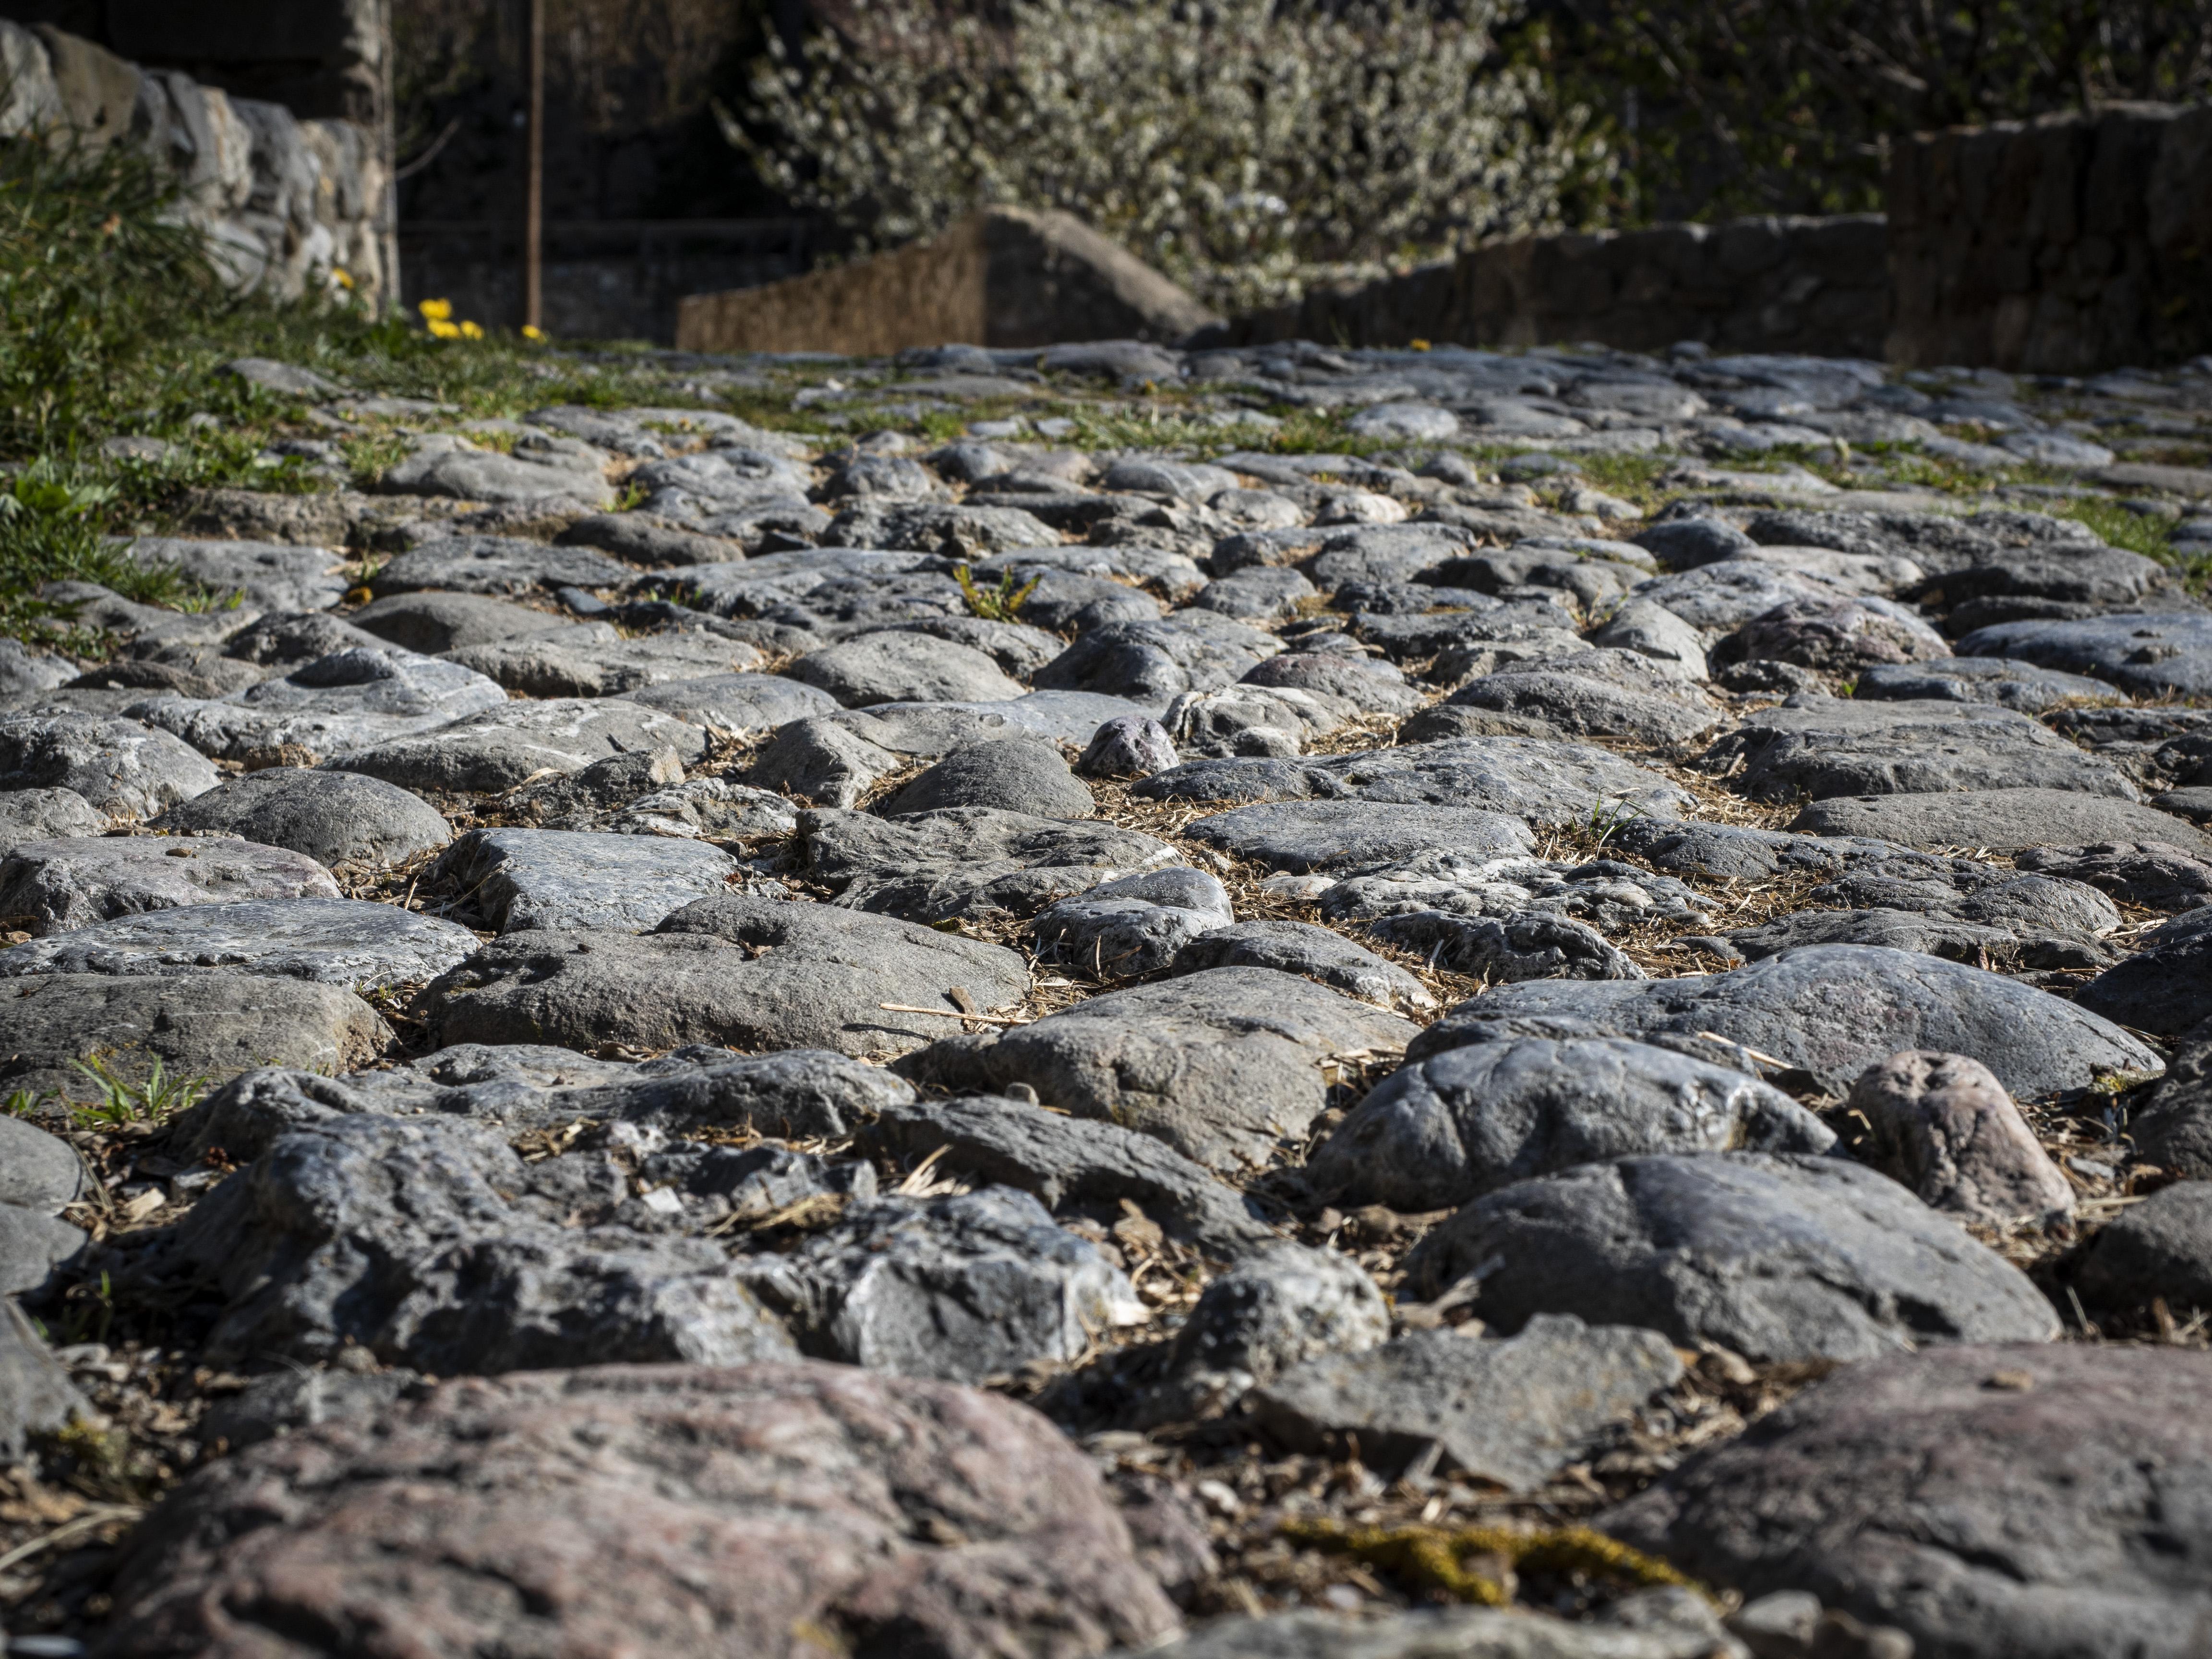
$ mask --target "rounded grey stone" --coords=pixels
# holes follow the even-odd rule
[[[697,726],[735,732],[763,731],[836,710],[836,700],[817,688],[778,675],[734,673],[709,675],[648,686],[624,694],[626,700],[672,714]]]
[[[220,775],[206,758],[170,733],[128,720],[87,714],[30,715],[0,715],[0,789],[70,788],[95,809],[109,815],[149,819],[173,805],[206,792],[220,782]]]
[[[26,842],[98,835],[106,826],[106,819],[81,795],[68,788],[32,788],[0,791],[0,854]]]
[[[501,933],[536,929],[648,928],[690,900],[723,894],[739,865],[727,853],[697,842],[664,836],[521,829],[471,830],[441,857],[432,873],[468,896],[469,902]]]
[[[1384,1009],[1421,1010],[1434,1006],[1434,1000],[1419,979],[1403,969],[1326,927],[1287,920],[1255,920],[1210,930],[1180,947],[1170,967],[1180,975],[1227,966],[1261,967],[1300,975]]]
[[[405,788],[356,773],[276,766],[232,779],[163,814],[152,827],[174,832],[215,831],[300,853],[327,866],[398,864],[445,845],[452,837],[451,826],[434,808]]]
[[[72,837],[23,843],[0,862],[0,918],[40,933],[64,931],[122,916],[177,908],[256,899],[341,898],[340,891],[326,870],[313,859],[289,850],[224,838],[148,837]]]
[[[1377,1203],[1415,1213],[1462,1204],[1502,1186],[1594,1161],[1633,1154],[1728,1152],[1825,1152],[1835,1143],[1835,1134],[1787,1095],[1741,1073],[1644,1043],[1616,1039],[1551,1040],[1525,1038],[1458,1049],[1401,1067],[1369,1093],[1309,1160],[1308,1177],[1341,1204]]]
[[[1097,805],[1088,788],[1074,776],[1055,744],[1035,739],[1015,738],[981,743],[957,750],[919,775],[882,802],[878,810],[887,816],[958,807],[992,808],[1048,818],[1080,819],[1092,816]]]
[[[1756,1362],[1864,1359],[1935,1341],[2048,1341],[2059,1332],[2056,1312],[2023,1273],[1884,1176],[1838,1158],[1732,1152],[1620,1158],[1508,1186],[1477,1200],[1425,1237],[1407,1262],[1410,1286],[1430,1298],[1471,1276],[1477,1314],[1495,1329],[1517,1330],[1538,1313],[1571,1313],[1594,1322],[1654,1328],[1683,1346],[1711,1340]]]
[[[1026,689],[1004,673],[992,659],[970,647],[914,632],[886,631],[861,636],[801,656],[785,671],[789,677],[826,691],[847,708],[907,701],[945,702],[1012,700],[1022,696]]]
[[[337,898],[202,903],[118,918],[0,951],[0,978],[56,973],[131,975],[189,975],[209,970],[303,979],[336,986],[374,988],[433,979],[471,956],[480,945],[475,934],[456,924],[380,903]]]
[[[1796,948],[1728,973],[1635,981],[1535,981],[1498,988],[1446,1013],[1410,1047],[1409,1058],[1420,1059],[1472,1042],[1518,1036],[1623,1036],[1656,1042],[1747,1070],[1753,1050],[1808,1072],[1824,1091],[1841,1096],[1867,1067],[1904,1048],[1927,1048],[1982,1060],[2016,1099],[2039,1100],[2120,1073],[2157,1074],[2163,1067],[2156,1054],[2118,1027],[2071,1003],[1995,973],[1924,955],[1871,946],[1841,945]]]
[[[1784,1589],[1803,1589],[1864,1621],[1901,1627],[1921,1655],[2045,1659],[2113,1654],[2181,1659],[2198,1652],[2212,1605],[2212,1516],[2175,1497],[2212,1484],[2212,1448],[2199,1406],[2212,1386],[2212,1356],[2162,1346],[2066,1345],[1943,1347],[1856,1365],[1796,1396],[1746,1435],[1696,1456],[1642,1495],[1595,1516],[1593,1525],[1634,1547],[1663,1553],[1687,1573],[1754,1596]]]
[[[78,1196],[84,1186],[85,1170],[77,1152],[68,1143],[26,1121],[0,1115],[0,1204],[49,1214],[56,1213]]]

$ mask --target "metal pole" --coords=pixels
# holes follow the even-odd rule
[[[526,0],[528,16],[526,48],[528,108],[527,118],[524,294],[524,324],[532,329],[542,327],[542,281],[544,209],[544,42],[545,0]]]
[[[378,135],[384,165],[385,188],[382,193],[380,257],[382,267],[381,311],[387,313],[401,305],[396,136],[397,122],[392,8],[388,0],[379,10],[377,26],[381,54],[381,115]]]

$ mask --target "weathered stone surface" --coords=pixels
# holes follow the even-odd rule
[[[1709,703],[1701,708],[1683,698],[1622,686],[1577,667],[1588,667],[1582,658],[1570,657],[1513,666],[1480,678],[1455,690],[1443,707],[1487,710],[1540,720],[1563,735],[1626,736],[1656,746],[1683,742],[1716,725],[1719,714]],[[1425,734],[1411,722],[1404,735],[1415,741]]]
[[[2104,842],[2076,847],[2057,846],[2024,849],[2016,856],[2017,867],[2087,884],[2125,902],[2156,909],[2181,910],[2212,903],[2212,859],[2168,842]]]
[[[1830,674],[1853,674],[1877,665],[1915,663],[1951,656],[1950,647],[1934,629],[1903,606],[1869,595],[1857,599],[1822,599],[1790,600],[1753,617],[1716,642],[1708,654],[1715,667],[1750,661],[1780,661]]]
[[[368,1063],[391,1040],[391,1031],[368,1005],[343,988],[290,979],[204,971],[175,977],[56,974],[19,978],[0,1004],[1,1086],[84,1095],[88,1086],[71,1062],[103,1054],[118,1074],[136,1081],[158,1060],[170,1076],[227,1077],[253,1066],[274,1064],[340,1073]]]
[[[1749,1069],[1752,1049],[1805,1070],[1828,1092],[1842,1095],[1867,1067],[1904,1048],[1927,1048],[1979,1060],[2016,1098],[2039,1099],[2118,1073],[2156,1073],[2162,1066],[2151,1051],[2105,1019],[2002,975],[1914,953],[1854,945],[1795,949],[1729,973],[1642,981],[1537,981],[1498,988],[1447,1013],[1412,1046],[1408,1056],[1418,1060],[1470,1042],[1515,1036],[1618,1036],[1657,1040],[1718,1063]]]
[[[1423,707],[1424,698],[1395,665],[1352,651],[1346,641],[1345,649],[1321,649],[1310,637],[1281,655],[1267,659],[1249,670],[1240,684],[1305,691],[1337,699],[1366,713],[1406,714]]]
[[[466,927],[385,904],[322,896],[236,902],[210,902],[118,917],[0,951],[0,978],[52,974],[187,975],[207,970],[287,977],[342,987],[380,987],[433,979],[474,953],[479,942]]]
[[[2005,622],[1976,630],[1958,641],[1957,649],[1963,654],[2013,657],[2105,680],[2131,695],[2153,698],[2172,692],[2193,698],[2212,694],[2212,617],[2198,611],[2148,614],[2118,614],[2071,620]]]
[[[961,1009],[947,994],[957,989],[978,1012],[1003,1011],[1028,992],[1029,975],[1013,951],[890,919],[813,903],[726,897],[693,901],[644,936],[597,932],[509,933],[428,989],[424,1009],[442,1042],[553,1042],[592,1051],[608,1042],[657,1050],[702,1041],[745,1048],[824,1048],[854,1055],[903,1054],[959,1026]],[[945,1011],[940,1014],[888,1012],[884,1003]]]
[[[0,645],[0,695],[10,696],[39,692],[65,684],[78,677],[76,665],[66,659],[30,647],[19,640],[10,639]]]
[[[1870,1145],[1856,1149],[1862,1159],[1894,1177],[1933,1207],[1999,1226],[2026,1218],[2045,1222],[2073,1215],[2074,1192],[1996,1079],[1981,1062],[1959,1056],[1915,1049],[1891,1056],[1860,1076],[1847,1097],[1846,1110],[1858,1114],[1867,1127]]]
[[[90,1407],[13,1301],[0,1301],[0,1460],[16,1461],[27,1450],[30,1437],[63,1427],[75,1413],[90,1413]]]
[[[72,789],[34,787],[0,791],[0,856],[25,842],[98,835],[106,826],[106,819]]]
[[[887,816],[959,807],[985,807],[1048,818],[1088,818],[1096,809],[1091,793],[1073,775],[1054,745],[1040,740],[1013,738],[975,744],[952,752],[882,801],[878,810]]]
[[[690,900],[720,896],[739,866],[729,854],[696,842],[664,837],[541,830],[498,829],[471,831],[439,859],[432,875],[453,884],[497,931],[648,928]]]
[[[957,642],[902,630],[867,634],[801,656],[785,671],[791,678],[828,692],[846,708],[906,701],[996,701],[1019,698],[1025,690],[983,653]]]
[[[293,744],[320,757],[437,728],[462,717],[505,705],[507,694],[495,683],[465,665],[380,646],[336,653],[303,665],[282,678],[264,681],[217,701],[159,700],[143,706],[144,718],[216,759],[244,759],[255,750]]]
[[[1732,631],[1761,614],[1789,603],[1821,602],[1832,595],[1765,562],[1747,557],[1733,557],[1705,564],[1686,573],[1659,577],[1639,584],[1631,598],[1662,607],[1709,638]]]
[[[1650,599],[1631,597],[1589,638],[1594,646],[1632,651],[1647,658],[1676,677],[1690,682],[1703,681],[1708,674],[1708,661],[1698,629],[1671,611]]]
[[[1648,526],[1633,535],[1634,544],[1648,550],[1669,570],[1687,570],[1743,556],[1759,544],[1742,530],[1718,517],[1699,515],[1673,519]]]
[[[20,1118],[0,1116],[0,1204],[49,1214],[56,1213],[78,1196],[85,1183],[85,1170],[76,1151],[66,1142]]]
[[[1151,708],[1161,708],[1183,692],[1216,690],[1238,681],[1255,664],[1279,652],[1281,645],[1272,635],[1206,611],[1188,611],[1156,621],[1115,622],[1091,629],[1033,677],[1039,689],[1085,690],[1125,697]]]
[[[240,594],[244,606],[252,610],[294,612],[324,611],[337,603],[350,584],[343,556],[325,548],[245,541],[191,540],[172,538],[140,537],[123,550],[125,556],[146,566],[173,565],[187,578],[218,595]]]
[[[2116,1652],[2178,1659],[2198,1648],[2212,1601],[2203,1564],[2212,1547],[2202,1508],[2177,1499],[2212,1479],[2212,1443],[2195,1403],[2212,1384],[2212,1360],[2201,1353],[2150,1347],[2070,1346],[1949,1347],[1860,1365],[1801,1395],[1741,1439],[1700,1455],[1644,1495],[1598,1515],[1595,1524],[1635,1547],[1662,1551],[1694,1576],[1753,1595],[1802,1587],[1863,1620],[1902,1627],[1926,1656],[2002,1654],[2034,1659]]]
[[[566,619],[561,613],[530,609],[481,593],[428,591],[397,592],[374,601],[352,615],[353,625],[403,648],[428,655],[538,633],[561,627]]]
[[[782,1138],[844,1139],[877,1112],[914,1101],[912,1086],[878,1067],[823,1050],[788,1049],[755,1057],[699,1044],[639,1063],[592,1058],[574,1049],[540,1045],[459,1043],[392,1069],[335,1079],[276,1070],[252,1072],[211,1094],[202,1106],[180,1118],[170,1143],[183,1156],[197,1158],[217,1146],[239,1159],[257,1157],[282,1133],[355,1112],[428,1112],[477,1120],[513,1133],[576,1124],[633,1124],[647,1130],[748,1130]]]
[[[359,624],[359,618],[375,608],[372,605],[348,621],[322,611],[277,611],[260,617],[221,641],[222,658],[249,667],[289,669],[342,651],[375,647],[383,643],[397,643],[407,649],[419,649],[408,641],[386,639]],[[185,647],[201,672],[214,670],[214,661],[202,654],[206,647],[194,645]],[[162,647],[158,659],[169,660],[170,647]]]
[[[658,635],[625,637],[609,623],[587,622],[526,636],[459,647],[447,653],[447,659],[488,678],[511,693],[533,697],[599,697],[623,694],[653,684],[714,674],[729,674],[757,668],[763,659],[755,646],[699,629],[678,629]]]
[[[2106,682],[2046,668],[2021,659],[1963,656],[1923,663],[1875,664],[1859,672],[1851,695],[1857,699],[1990,702],[2034,715],[2067,701],[2113,701],[2124,695]]]
[[[184,906],[254,900],[339,899],[341,893],[326,870],[312,858],[284,849],[228,839],[88,836],[22,843],[0,862],[0,917],[40,934],[83,927],[98,921]]]
[[[1969,847],[2002,854],[2046,845],[2075,845],[2100,841],[2162,842],[2197,854],[2212,854],[2212,840],[2182,817],[2125,799],[2069,789],[2002,787],[1827,799],[1813,803],[1793,821],[1790,829],[1820,835],[1878,837],[1909,847]]]
[[[1645,977],[1635,963],[1587,924],[1550,911],[1532,909],[1500,916],[1469,916],[1437,910],[1416,910],[1382,917],[1370,923],[1366,931],[1375,937],[1423,957],[1433,967],[1503,983],[1540,979],[1633,980]]]
[[[1159,1659],[1448,1659],[1479,1655],[1480,1659],[1705,1659],[1725,1650],[1726,1630],[1694,1593],[1659,1590],[1625,1598],[1591,1620],[1571,1621],[1522,1610],[1462,1607],[1425,1609],[1375,1617],[1307,1612],[1209,1620],[1181,1641],[1146,1650]]]
[[[532,434],[517,441],[513,453],[476,449],[458,437],[439,434],[418,441],[418,451],[386,472],[379,487],[390,493],[451,497],[487,502],[534,501],[547,496],[571,498],[591,507],[605,507],[612,504],[614,493],[601,471],[610,457],[578,441]]]
[[[74,1259],[88,1240],[84,1231],[42,1210],[0,1202],[0,1299],[52,1288],[58,1270]]]
[[[1067,967],[1103,980],[1135,977],[1166,966],[1185,944],[1234,921],[1233,907],[1219,880],[1201,872],[1179,866],[1114,878],[1072,897],[1059,900],[1037,915],[1030,931],[1038,962]]]
[[[1460,806],[1330,799],[1314,802],[1267,802],[1200,818],[1185,828],[1191,837],[1273,869],[1297,872],[1360,870],[1439,850],[1476,860],[1528,851],[1535,842],[1526,822],[1504,811]]]
[[[1165,726],[1148,716],[1119,716],[1099,726],[1074,769],[1083,775],[1104,778],[1146,776],[1177,764],[1181,758]]]
[[[231,779],[162,814],[151,827],[174,832],[218,832],[303,854],[325,866],[396,864],[447,844],[452,828],[434,809],[406,789],[359,774],[289,767],[272,767]]]
[[[379,599],[424,590],[487,596],[547,595],[565,586],[587,590],[623,586],[633,574],[625,566],[589,549],[556,547],[520,538],[490,536],[462,536],[427,543],[389,561],[368,583]],[[565,619],[547,614],[540,627],[557,626]]]
[[[676,716],[695,725],[738,732],[764,730],[836,710],[836,700],[817,689],[777,675],[738,673],[707,675],[644,687],[625,694],[626,699]]]
[[[1643,1043],[1615,1039],[1552,1040],[1525,1038],[1474,1045],[1406,1065],[1372,1090],[1308,1161],[1310,1180],[1344,1204],[1380,1203],[1411,1213],[1465,1203],[1501,1186],[1583,1164],[1632,1154],[1753,1152],[1819,1153],[1833,1146],[1835,1134],[1787,1095],[1740,1072]]]
[[[2095,969],[2109,962],[2114,953],[2091,942],[2066,942],[2047,935],[2027,940],[2008,928],[1975,923],[1948,913],[1920,914],[1883,908],[1801,911],[1753,927],[1729,931],[1717,940],[1744,959],[1757,960],[1790,950],[1820,945],[1852,945],[1917,952],[2007,972],[2032,969]]]
[[[1532,824],[1585,823],[1595,814],[1629,806],[1653,817],[1673,818],[1691,804],[1688,797],[1658,774],[1588,745],[1499,738],[1459,739],[1320,758],[1202,760],[1146,779],[1133,792],[1148,799],[1241,803],[1310,799],[1363,801],[1395,805],[1445,805],[1512,814]]]
[[[857,1130],[857,1146],[872,1153],[916,1163],[943,1148],[935,1170],[942,1176],[1014,1188],[1031,1194],[1054,1214],[1076,1213],[1110,1224],[1126,1218],[1125,1202],[1135,1204],[1169,1233],[1213,1255],[1232,1255],[1275,1242],[1273,1231],[1251,1211],[1243,1195],[1153,1137],[1114,1124],[1048,1112],[1026,1102],[994,1097],[923,1101],[908,1090],[904,1099],[885,1101],[872,1119]]]
[[[1411,1462],[1432,1443],[1441,1448],[1441,1462],[1516,1492],[1539,1486],[1572,1460],[1598,1432],[1630,1415],[1681,1376],[1681,1364],[1665,1338],[1648,1330],[1586,1326],[1579,1318],[1539,1314],[1508,1340],[1471,1337],[1449,1329],[1415,1331],[1364,1352],[1310,1360],[1262,1386],[1253,1403],[1261,1423],[1296,1447],[1326,1452],[1356,1436],[1362,1461],[1383,1468]]]
[[[1611,1159],[1504,1188],[1477,1200],[1426,1236],[1407,1261],[1411,1287],[1429,1297],[1472,1277],[1477,1312],[1492,1328],[1515,1331],[1540,1313],[1571,1313],[1593,1322],[1654,1328],[1684,1346],[1711,1340],[1755,1361],[1859,1360],[1933,1341],[2048,1340],[2058,1333],[2056,1312],[2023,1274],[1884,1176],[1837,1158],[1733,1152],[1701,1156],[1656,1155]]]
[[[1434,1000],[1413,975],[1326,927],[1284,920],[1259,920],[1212,929],[1182,945],[1170,964],[1174,972],[1186,974],[1224,966],[1261,967],[1300,975],[1384,1009],[1424,1010],[1434,1006]]]
[[[1279,1242],[1248,1255],[1206,1287],[1167,1355],[1168,1378],[1142,1410],[1152,1422],[1212,1413],[1257,1384],[1267,1383],[1321,1356],[1357,1353],[1373,1349],[1390,1335],[1389,1310],[1373,1281],[1357,1263],[1335,1251]]]
[[[1175,1612],[1137,1561],[1091,1464],[1042,1418],[1014,1403],[959,1388],[803,1363],[740,1368],[618,1368],[459,1382],[380,1420],[331,1423],[258,1446],[196,1475],[135,1538],[110,1649],[119,1656],[236,1647],[304,1656],[321,1644],[291,1635],[294,1607],[318,1630],[349,1626],[404,1597],[422,1637],[456,1651],[525,1646],[532,1652],[643,1644],[732,1659],[797,1659],[820,1630],[855,1649],[1082,1658],[1172,1632]],[[519,1599],[517,1574],[565,1588],[549,1603]]]
[[[550,700],[509,703],[420,735],[351,750],[326,762],[331,769],[362,773],[407,788],[446,792],[502,790],[544,772],[571,773],[611,754],[671,749],[688,765],[704,755],[708,740],[704,729],[629,699]]]
[[[291,1129],[192,1208],[159,1252],[161,1272],[192,1273],[218,1287],[226,1303],[203,1349],[218,1364],[270,1353],[327,1361],[350,1340],[383,1360],[440,1374],[497,1371],[569,1362],[676,1359],[723,1364],[791,1355],[789,1338],[726,1273],[721,1250],[704,1240],[648,1239],[624,1227],[564,1226],[586,1194],[606,1208],[629,1194],[628,1178],[602,1154],[575,1154],[526,1165],[496,1130],[452,1119],[361,1113]]]
[[[1055,544],[1057,538],[1048,526],[1019,508],[869,501],[840,513],[823,538],[824,546],[873,549],[939,550],[951,540],[957,549],[997,552]]]
[[[869,815],[823,810],[802,813],[797,856],[804,873],[830,888],[835,904],[931,923],[965,917],[1030,916],[1053,902],[1120,876],[1177,862],[1179,855],[1163,841],[1107,823],[1061,822],[981,807],[942,810],[888,822]]]
[[[2092,1305],[2136,1314],[2148,1308],[2154,1298],[2163,1298],[2172,1311],[2212,1310],[2212,1182],[2189,1180],[2165,1188],[2124,1210],[2098,1233],[2071,1276],[2072,1285]]]
[[[1097,996],[1033,1024],[981,1036],[950,1036],[899,1066],[902,1073],[925,1084],[1000,1091],[1013,1083],[1027,1084],[1044,1104],[1152,1133],[1206,1167],[1229,1171],[1267,1162],[1282,1139],[1301,1134],[1325,1103],[1322,1064],[1333,1056],[1395,1052],[1415,1031],[1411,1024],[1300,979],[1260,968],[1224,968]]]
[[[1741,766],[1739,786],[1756,799],[1776,799],[2022,789],[2071,791],[2135,800],[2135,787],[2117,767],[2013,710],[1980,704],[1844,702],[1800,696],[1784,707],[1754,714],[1708,750],[1705,764],[1718,772]]]
[[[735,1277],[791,1320],[804,1347],[815,1355],[904,1376],[972,1383],[1038,1362],[1065,1363],[1081,1356],[1098,1334],[1149,1317],[1123,1273],[1108,1263],[1096,1245],[1058,1227],[1033,1195],[1013,1188],[989,1186],[974,1193],[933,1199],[890,1196],[853,1204],[834,1226],[812,1235],[789,1254],[737,1258]]]
[[[113,816],[150,818],[168,807],[214,788],[221,776],[204,757],[171,734],[131,720],[82,714],[0,714],[0,789],[66,788],[83,798],[95,810]]]
[[[2170,920],[2135,941],[2136,951],[2075,993],[2080,1005],[2120,1024],[2165,1036],[2176,1036],[2212,1017],[2212,908],[2199,908]]]
[[[643,512],[617,513],[594,514],[572,524],[554,538],[557,545],[592,547],[641,568],[650,569],[726,562],[742,556],[743,549],[723,537],[705,535]]]
[[[842,723],[826,718],[807,717],[781,726],[756,754],[747,776],[754,785],[828,808],[848,809],[856,805],[881,781],[902,769],[899,755],[875,744]]]

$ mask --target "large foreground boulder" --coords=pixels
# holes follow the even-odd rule
[[[638,1651],[754,1659],[846,1653],[1084,1656],[1170,1634],[1176,1616],[1141,1567],[1091,1464],[1042,1418],[1019,1406],[957,1386],[895,1379],[844,1367],[799,1364],[736,1368],[621,1367],[453,1382],[374,1420],[326,1422],[223,1459],[179,1488],[136,1535],[117,1582],[125,1589],[104,1656],[337,1655],[388,1636],[424,1653],[550,1656]]]
[[[1652,1490],[1596,1517],[1602,1530],[1640,1547],[1664,1552],[1696,1577],[1754,1596],[1781,1589],[1807,1590],[1867,1621],[1904,1628],[1922,1659],[2070,1659],[2105,1655],[2172,1659],[2203,1653],[2212,1623],[2212,1511],[2200,1499],[2212,1486],[2212,1423],[2201,1407],[2212,1387],[2212,1355],[2168,1348],[2062,1346],[1956,1347],[1856,1365],[1765,1418],[1740,1439],[1692,1461]]]

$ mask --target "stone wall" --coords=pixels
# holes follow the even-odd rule
[[[229,94],[177,69],[144,69],[85,39],[43,23],[28,27],[0,20],[0,139],[52,138],[71,131],[94,146],[123,142],[147,147],[173,167],[184,184],[187,216],[210,234],[218,262],[234,286],[293,299],[341,268],[374,302],[387,292],[386,245],[379,224],[387,187],[383,141],[372,126],[342,117],[301,119],[283,104]]]
[[[1887,234],[1881,216],[1748,219],[1712,226],[1681,224],[1636,231],[1547,235],[1484,245],[1394,278],[1354,289],[1310,293],[1301,303],[1241,318],[1206,334],[1208,343],[1242,344],[1297,338],[1356,346],[1402,345],[1413,338],[1480,347],[1589,342],[1631,349],[1659,349],[1681,340],[1699,340],[1717,351],[1808,352],[1879,356],[1886,331]]]
[[[2212,108],[2123,104],[2092,112],[1925,135],[1895,148],[1889,180],[1894,297],[1887,354],[1899,364],[1989,366],[2019,371],[2069,374],[2169,363],[2212,350]]]
[[[995,209],[970,216],[933,240],[764,287],[686,298],[679,305],[676,342],[680,349],[705,351],[833,351],[859,356],[953,343],[1011,348],[1104,338],[1180,339],[1217,320],[1176,284],[1065,212]]]

